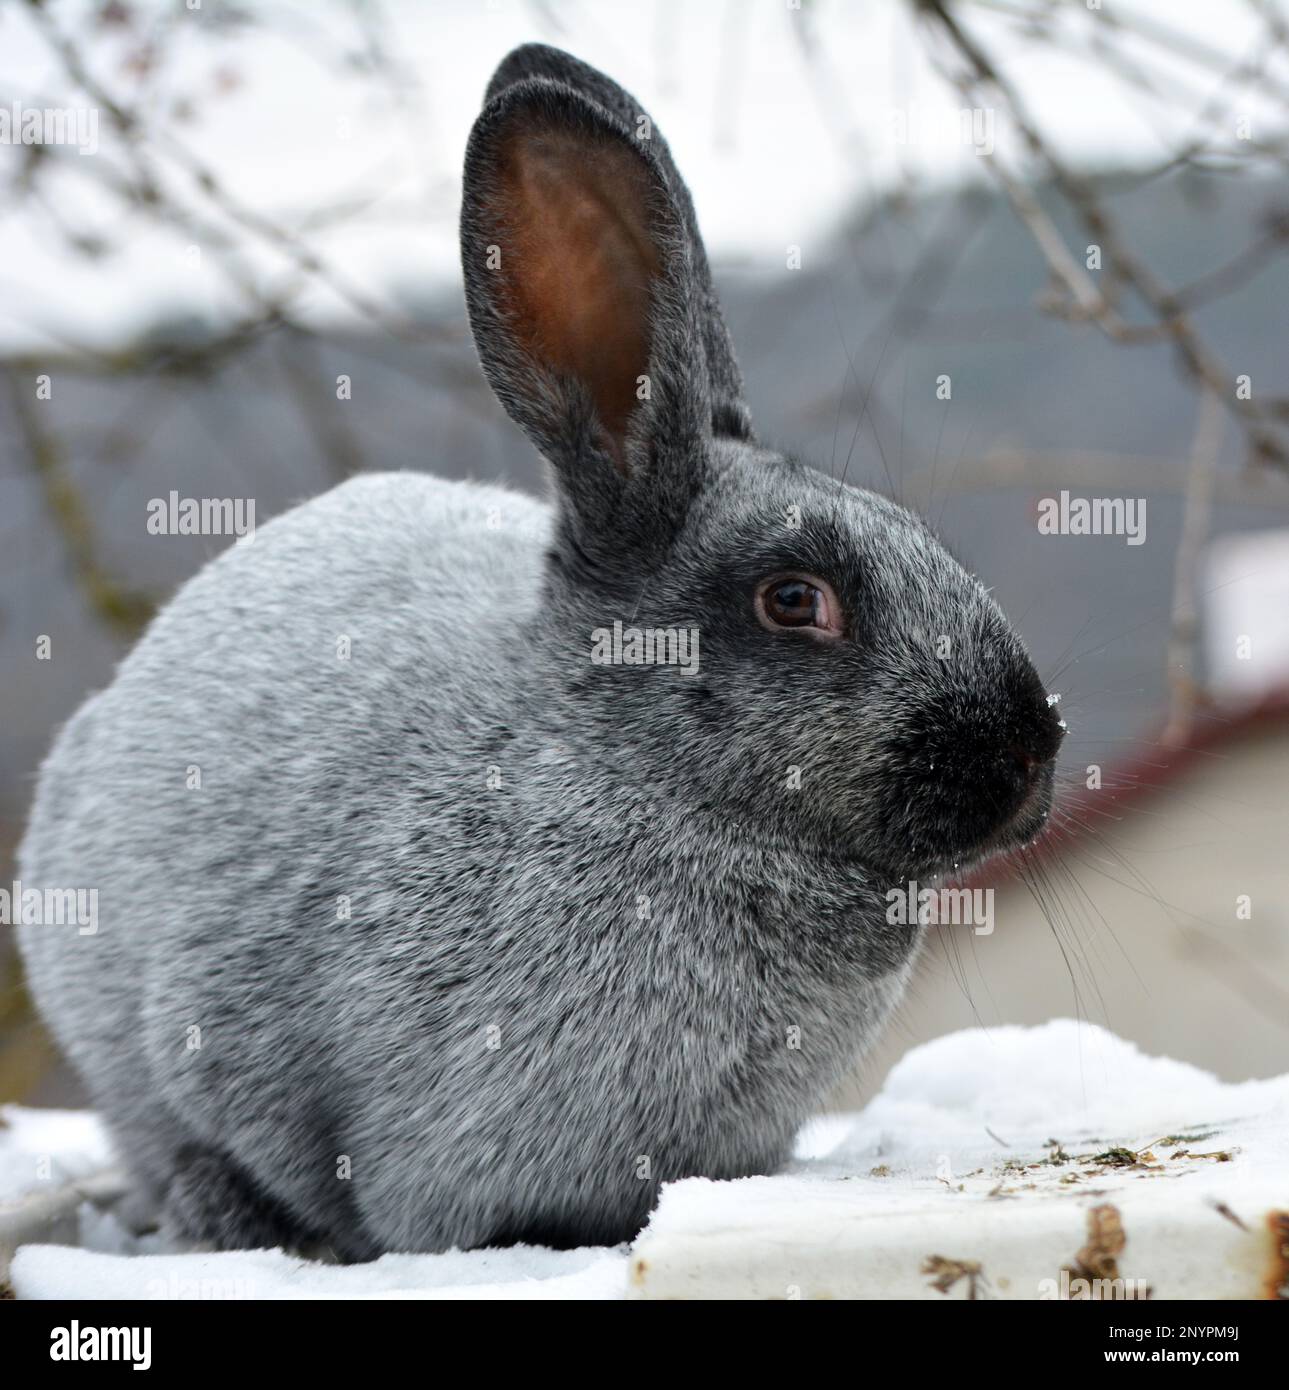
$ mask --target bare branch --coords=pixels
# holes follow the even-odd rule
[[[87,603],[109,629],[120,637],[134,638],[150,618],[155,606],[151,598],[118,582],[101,563],[88,506],[68,471],[62,452],[52,433],[46,431],[31,400],[32,380],[24,381],[12,367],[3,370],[9,386],[13,411],[31,470],[40,482],[47,506],[62,537],[79,586]]]
[[[1211,391],[1201,391],[1198,402],[1197,419],[1186,490],[1183,524],[1175,562],[1171,628],[1167,660],[1171,699],[1169,717],[1160,742],[1177,745],[1187,740],[1201,689],[1195,670],[1195,645],[1200,631],[1196,603],[1196,575],[1203,545],[1209,530],[1215,476],[1220,455],[1223,415],[1221,404]]]
[[[970,100],[993,92],[1004,104],[1024,142],[1081,221],[1093,242],[1101,247],[1110,283],[1127,286],[1151,312],[1154,322],[1143,326],[1127,322],[1066,246],[1029,187],[1007,170],[994,150],[985,159],[1021,220],[1030,232],[1067,301],[1049,297],[1043,307],[1071,318],[1093,322],[1113,342],[1136,343],[1164,340],[1172,343],[1186,372],[1203,388],[1220,399],[1248,436],[1255,460],[1289,467],[1289,448],[1277,427],[1278,417],[1258,402],[1236,398],[1235,375],[1205,343],[1176,297],[1128,247],[1088,181],[1076,175],[1060,158],[1026,108],[1013,84],[996,66],[987,52],[949,10],[945,0],[915,0],[917,11],[931,23],[965,64],[964,72],[940,71]]]

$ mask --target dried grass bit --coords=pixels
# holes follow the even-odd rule
[[[931,1277],[931,1286],[942,1294],[947,1294],[962,1278],[967,1280],[967,1300],[976,1300],[979,1296],[979,1286],[985,1283],[981,1264],[975,1261],[950,1259],[939,1255],[933,1255],[926,1258],[921,1268],[922,1273]]]
[[[1267,1219],[1272,1239],[1272,1263],[1267,1285],[1267,1296],[1273,1300],[1289,1300],[1289,1210],[1272,1210],[1268,1215]]]
[[[1136,1296],[1128,1290],[1128,1284],[1119,1273],[1118,1260],[1127,1244],[1120,1211],[1109,1203],[1092,1207],[1088,1213],[1088,1239],[1076,1255],[1072,1264],[1063,1267],[1061,1273],[1069,1283],[1071,1300],[1125,1299]],[[1080,1290],[1075,1293],[1076,1281]],[[1151,1296],[1147,1288],[1145,1297]]]

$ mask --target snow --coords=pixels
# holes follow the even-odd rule
[[[21,1246],[9,1275],[20,1298],[153,1299],[295,1299],[299,1298],[476,1299],[566,1298],[584,1300],[623,1297],[627,1257],[625,1248],[558,1251],[532,1247],[425,1255],[389,1255],[364,1266],[338,1266],[267,1251],[217,1253],[181,1251],[156,1234],[135,1236],[109,1211],[83,1200],[76,1211],[80,1247],[36,1244]],[[114,1158],[105,1130],[94,1114],[0,1106],[0,1236],[6,1214],[25,1199],[42,1198],[111,1168]]]
[[[1071,1154],[1120,1148],[1137,1151],[1160,1147],[1162,1137],[1212,1132],[1192,1145],[1195,1150],[1255,1149],[1258,1171],[1283,1174],[1289,1201],[1289,1076],[1230,1084],[1186,1063],[1148,1055],[1101,1027],[1071,1020],[1055,1020],[1041,1026],[964,1030],[915,1048],[892,1069],[880,1094],[859,1114],[820,1117],[800,1132],[794,1161],[785,1174],[733,1184],[694,1179],[668,1187],[650,1229],[715,1230],[728,1223],[732,1205],[748,1211],[759,1202],[777,1203],[786,1192],[808,1201],[866,1203],[879,1210],[965,1189],[991,1190],[998,1184],[997,1161],[1030,1162],[1048,1157],[1052,1138]],[[1213,1164],[1205,1190],[1244,1185],[1249,1179],[1243,1165]],[[1048,1170],[1055,1182],[1068,1175],[1061,1165]],[[1026,1175],[1041,1184],[1047,1173]]]
[[[973,1160],[999,1151],[986,1126],[1014,1147],[1058,1136],[1067,1144],[1100,1139],[1136,1149],[1169,1132],[1188,1131],[1268,1110],[1289,1122],[1289,1076],[1230,1085],[1189,1064],[1147,1054],[1101,1027],[1057,1019],[1040,1026],[968,1030],[943,1037],[910,1052],[892,1069],[881,1092],[859,1116],[829,1158],[833,1164],[852,1164],[868,1154],[914,1164],[948,1148]]]
[[[76,1111],[26,1109],[18,1106],[0,1106],[0,1203],[37,1188],[42,1184],[58,1185],[88,1176],[109,1166],[113,1160],[110,1145],[101,1125],[93,1115]]]
[[[1100,1027],[1057,1019],[1039,1027],[965,1030],[912,1050],[892,1069],[880,1093],[861,1114],[817,1120],[800,1135],[795,1161],[786,1174],[729,1184],[695,1180],[669,1186],[632,1252],[631,1294],[653,1298],[940,1298],[925,1266],[938,1255],[966,1261],[984,1272],[988,1298],[1060,1298],[1062,1271],[1077,1263],[1094,1212],[1112,1206],[1126,1238],[1120,1272],[1141,1298],[1262,1298],[1278,1274],[1269,1213],[1289,1207],[1289,1076],[1230,1084],[1188,1064],[1149,1055]],[[969,1296],[965,1277],[952,1288],[955,1296]]]
[[[1112,1201],[1122,1212],[1137,1270],[1147,1272],[1158,1297],[1201,1291],[1248,1297],[1260,1277],[1264,1210],[1289,1204],[1289,1076],[1229,1085],[1188,1064],[1150,1055],[1095,1025],[1059,1019],[1036,1028],[973,1029],[942,1037],[911,1051],[892,1069],[880,1094],[859,1114],[823,1116],[804,1127],[788,1173],[732,1183],[693,1179],[667,1186],[653,1219],[634,1247],[559,1252],[532,1248],[385,1256],[369,1265],[343,1267],[295,1258],[278,1251],[215,1254],[171,1249],[156,1235],[139,1239],[89,1202],[80,1206],[80,1247],[30,1244],[17,1251],[9,1276],[20,1298],[620,1298],[624,1296],[783,1296],[784,1286],[838,1296],[930,1296],[920,1262],[933,1250],[985,1252],[1004,1296],[1029,1296],[1076,1253],[1091,1205]],[[110,1164],[110,1147],[93,1116],[7,1107],[0,1114],[0,1203],[87,1176]],[[1113,1147],[1142,1154],[1139,1165],[1120,1167],[1096,1159]]]
[[[507,1299],[614,1299],[623,1297],[627,1254],[605,1250],[554,1251],[532,1247],[435,1255],[388,1255],[364,1266],[335,1266],[292,1258],[279,1251],[174,1254],[128,1257],[55,1246],[27,1246],[15,1258],[12,1281],[20,1298],[153,1299]]]

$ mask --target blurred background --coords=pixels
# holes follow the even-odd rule
[[[837,1099],[858,1104],[911,1043],[961,1027],[1077,1016],[1236,1080],[1289,1066],[1289,71],[1289,10],[1282,0],[689,0],[45,0],[0,0],[0,886],[8,886],[36,769],[55,729],[110,673],[154,609],[228,538],[148,533],[154,498],[254,498],[257,524],[362,469],[417,469],[544,490],[541,462],[492,399],[477,367],[464,315],[455,242],[463,146],[491,70],[512,45],[534,39],[564,47],[619,79],[650,110],[690,182],[761,436],[836,475],[906,500],[992,589],[1024,635],[1069,724],[1056,832],[1027,869],[994,876],[994,932],[939,928],[886,1043]],[[79,1093],[29,1011],[8,931],[0,927],[0,1098],[73,1105]],[[1040,503],[1061,495],[1145,500],[1145,537],[1041,534]]]

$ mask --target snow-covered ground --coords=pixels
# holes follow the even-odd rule
[[[385,1257],[366,1266],[337,1267],[269,1251],[215,1254],[175,1250],[157,1236],[134,1237],[98,1202],[80,1201],[69,1245],[22,1244],[8,1275],[18,1298],[595,1298],[703,1296],[943,1296],[1056,1297],[1062,1271],[1136,1280],[1136,1295],[1262,1297],[1289,1281],[1289,1227],[1270,1224],[1289,1207],[1289,1076],[1230,1085],[1186,1064],[1149,1056],[1097,1026],[1059,1019],[1037,1028],[976,1029],[945,1036],[910,1052],[891,1072],[881,1093],[859,1114],[824,1117],[804,1129],[789,1173],[725,1184],[696,1179],[668,1186],[652,1222],[633,1247],[560,1252],[529,1248]],[[0,1129],[0,1247],[26,1211],[111,1166],[108,1144],[91,1116],[6,1107]]]

